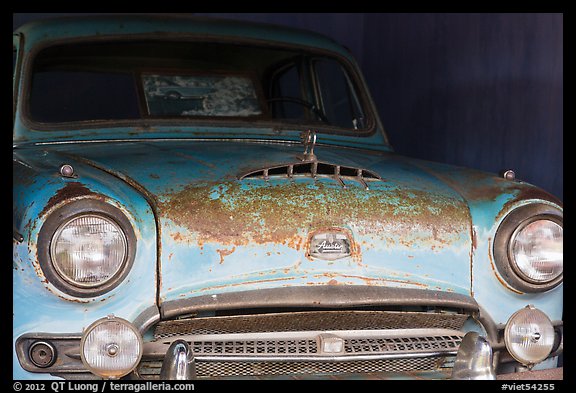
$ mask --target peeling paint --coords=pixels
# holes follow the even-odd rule
[[[432,250],[444,248],[458,239],[462,231],[468,231],[469,221],[467,206],[460,200],[446,196],[413,189],[393,188],[367,191],[360,187],[343,189],[321,182],[311,184],[301,183],[271,183],[245,184],[234,181],[219,183],[193,184],[174,194],[165,195],[159,209],[164,217],[189,230],[188,234],[170,234],[174,240],[239,246],[250,244],[279,243],[300,250],[307,232],[321,228],[354,228],[358,234],[381,239],[389,246],[408,248],[428,246]]]
[[[387,278],[381,278],[367,277],[358,275],[342,274],[328,273],[313,276],[320,279],[325,278],[339,277],[353,279],[362,281],[364,285],[373,286],[380,286],[386,283],[392,283],[410,286],[410,287],[414,287],[414,286],[426,289],[429,289],[429,285],[417,281],[409,280],[399,280]],[[332,280],[336,281],[335,279],[331,279],[328,283],[329,285]],[[347,284],[353,285],[354,283],[352,281]],[[316,284],[323,284],[321,283],[313,283]]]
[[[40,212],[40,216],[43,216],[55,206],[56,206],[62,202],[69,201],[75,198],[88,195],[98,196],[90,190],[83,184],[79,182],[67,182],[65,186],[57,191],[49,200],[44,209]]]
[[[283,278],[267,279],[268,280],[249,281],[238,283],[234,283],[214,286],[202,288],[200,291],[195,291],[188,293],[184,293],[179,295],[180,298],[185,298],[196,294],[196,292],[208,292],[216,290],[228,289],[230,288],[239,287],[247,285],[254,284],[262,285],[268,283],[274,283],[286,281],[291,281],[295,278],[291,277],[281,277]]]
[[[231,248],[233,249],[218,249],[216,250],[217,252],[220,256],[220,262],[218,263],[223,264],[224,262],[224,258],[227,256],[231,255],[236,249],[236,247]]]
[[[511,291],[517,294],[523,295],[524,293],[513,288],[504,280],[503,280],[498,272],[493,260],[492,251],[491,252],[492,246],[492,239],[490,236],[488,239],[488,243],[489,249],[487,254],[493,274],[502,285],[502,286]]]

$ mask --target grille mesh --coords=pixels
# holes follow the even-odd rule
[[[430,371],[437,370],[444,357],[426,357],[424,358],[408,358],[377,360],[369,360],[334,362],[224,362],[197,362],[196,368],[198,378],[223,377],[261,376],[276,375],[337,374],[391,372],[422,371]],[[161,361],[144,361],[137,372],[142,378],[158,378],[161,367]]]
[[[155,333],[155,340],[189,334],[217,334],[288,331],[326,330],[350,330],[395,329],[440,328],[457,330],[461,329],[468,316],[464,314],[444,313],[378,311],[319,311],[315,312],[301,312],[202,318],[161,322],[157,327]]]

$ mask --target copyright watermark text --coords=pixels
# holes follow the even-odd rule
[[[13,383],[13,390],[16,392],[53,392],[57,393],[66,392],[89,392],[93,393],[116,392],[130,392],[137,393],[147,391],[170,391],[187,392],[194,391],[194,383],[177,383],[155,382],[149,381],[137,383],[128,383],[107,381],[93,382],[67,381],[41,382],[20,382],[18,381]]]
[[[555,391],[555,384],[553,383],[508,383],[506,384],[502,384],[501,389],[504,391]]]

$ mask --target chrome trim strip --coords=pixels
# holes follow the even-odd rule
[[[202,362],[222,362],[226,361],[243,362],[272,362],[279,361],[302,362],[310,361],[313,362],[336,362],[351,361],[374,360],[403,359],[422,358],[444,356],[452,356],[457,354],[457,350],[452,351],[419,353],[409,354],[404,353],[398,354],[387,354],[334,356],[295,356],[291,357],[271,356],[254,357],[230,356],[195,356],[195,360]]]
[[[458,336],[462,337],[464,334],[457,330],[449,329],[433,328],[431,329],[389,329],[367,330],[326,330],[304,331],[269,332],[247,333],[207,334],[193,335],[180,335],[176,338],[188,341],[197,341],[201,342],[210,341],[250,341],[273,340],[315,340],[320,334],[333,334],[344,339],[376,339],[415,338],[443,336]],[[155,342],[164,345],[172,342],[175,337],[162,339]]]
[[[79,140],[36,142],[22,142],[11,145],[13,149],[24,148],[28,146],[49,146],[56,145],[79,144],[114,143],[154,142],[226,142],[239,143],[262,144],[273,144],[297,146],[302,144],[298,140],[278,139],[235,138],[197,138],[193,137],[185,138],[158,138],[132,138],[105,139]],[[370,149],[366,147],[340,145],[336,140],[336,144],[322,143],[318,143],[316,146],[349,150],[355,150],[378,155],[389,154],[391,150]]]

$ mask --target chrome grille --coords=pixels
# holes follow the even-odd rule
[[[458,335],[445,335],[447,336],[412,337],[367,339],[354,339],[345,341],[345,352],[357,354],[380,353],[404,353],[408,352],[413,354],[419,352],[431,352],[445,350],[456,350],[460,344],[462,337]]]
[[[263,339],[261,340],[244,340],[190,341],[195,357],[200,358],[219,356],[268,357],[281,356],[287,359],[295,357],[300,359],[307,355],[314,355],[319,354],[317,339],[303,339],[299,340],[281,339]],[[462,340],[461,335],[411,336],[382,337],[366,338],[346,338],[350,331],[342,331],[345,354],[356,355],[384,355],[388,354],[397,355],[412,355],[456,351]],[[354,331],[356,336],[359,331]],[[274,333],[275,334],[282,335],[282,333]]]
[[[214,341],[192,342],[193,350],[195,356],[228,354],[231,355],[296,355],[317,354],[317,344],[315,340],[248,340],[246,341]]]
[[[334,180],[339,183],[345,189],[350,181],[358,182],[368,190],[368,182],[382,181],[381,177],[374,172],[364,169],[352,167],[337,165],[329,163],[316,161],[307,161],[264,168],[252,171],[239,176],[239,180],[250,179],[259,179],[268,180],[271,178],[279,178],[292,179],[300,177],[317,178],[329,178]]]

